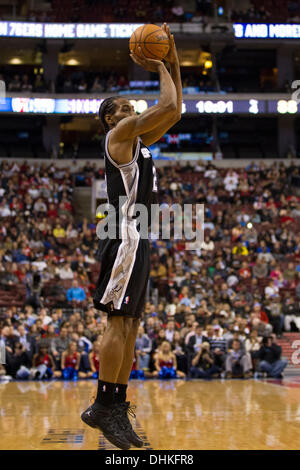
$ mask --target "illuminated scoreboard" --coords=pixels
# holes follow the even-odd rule
[[[202,114],[275,114],[296,114],[300,112],[299,102],[292,100],[263,100],[252,99],[248,100],[242,100],[224,101],[208,100],[198,101],[196,104],[197,111]]]
[[[196,102],[195,106],[197,110],[196,112],[203,114],[261,114],[266,113],[266,101],[253,99],[248,100],[201,100]]]
[[[248,115],[294,115],[300,113],[300,108],[298,102],[294,100],[281,100],[237,99],[233,100],[225,99],[202,99],[198,100],[192,99],[184,99],[182,109],[182,114],[219,115],[233,115],[237,114]],[[0,113],[13,113],[59,115],[82,115],[97,114],[103,99],[88,98],[84,99],[76,98],[72,99],[60,98],[5,97],[0,99]],[[140,98],[134,99],[129,98],[137,113],[141,113],[158,102],[158,99],[144,99]]]

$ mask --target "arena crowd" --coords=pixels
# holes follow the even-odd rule
[[[8,91],[12,93],[18,93],[26,96],[32,93],[45,93],[86,94],[113,93],[119,92],[125,93],[144,90],[150,92],[159,92],[159,84],[157,80],[153,80],[136,82],[129,82],[126,74],[122,74],[119,69],[113,70],[110,68],[109,72],[93,73],[82,70],[77,70],[71,73],[69,68],[62,67],[60,72],[57,77],[56,81],[51,80],[47,82],[41,74],[34,75],[34,66],[30,72],[25,73],[24,68],[18,66],[18,74],[14,71],[0,70],[0,80],[4,82]],[[184,94],[191,94],[201,92],[210,92],[215,91],[216,87],[209,75],[205,76],[201,74],[201,67],[197,72],[189,70],[183,72],[182,76],[183,90]]]
[[[170,377],[185,378],[250,377],[254,374],[264,374],[279,378],[287,364],[281,357],[281,349],[276,340],[285,331],[299,331],[300,327],[300,198],[296,195],[300,177],[299,168],[291,163],[268,166],[264,163],[250,165],[244,169],[219,169],[211,163],[198,162],[195,167],[175,163],[158,169],[160,201],[162,205],[196,203],[205,205],[204,240],[199,250],[185,250],[185,240],[151,238],[151,267],[149,291],[136,344],[136,354],[131,378]],[[98,350],[106,324],[106,315],[93,309],[92,298],[99,270],[96,254],[99,241],[95,233],[97,221],[75,221],[76,209],[72,201],[74,177],[69,168],[59,168],[54,164],[36,163],[1,161],[0,168],[0,346],[6,352],[6,364],[0,367],[0,374],[19,379],[86,379],[96,377],[101,361]],[[93,178],[103,178],[103,170],[87,161],[77,175],[89,185]]]

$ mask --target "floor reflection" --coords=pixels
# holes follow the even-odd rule
[[[300,388],[292,388],[268,382],[234,380],[209,382],[201,381],[131,381],[129,389],[129,397],[133,403],[137,404],[137,419],[138,427],[144,434],[153,449],[298,449],[300,440]],[[43,448],[60,449],[82,448],[98,449],[99,433],[85,426],[80,419],[80,412],[86,408],[96,390],[97,381],[57,382],[13,382],[0,385],[0,417],[1,449],[39,449]]]

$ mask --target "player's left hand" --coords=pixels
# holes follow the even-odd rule
[[[170,33],[170,27],[166,24],[168,23],[164,23],[161,27],[165,32],[167,35],[169,39],[169,50],[167,55],[164,60],[170,64],[173,64],[178,63],[179,65],[179,60],[175,43],[174,36],[174,35]]]

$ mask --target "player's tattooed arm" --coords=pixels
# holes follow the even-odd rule
[[[177,102],[176,109],[171,113],[165,116],[164,122],[162,122],[152,130],[142,135],[141,136],[143,143],[147,146],[151,145],[156,142],[171,128],[181,119],[182,105],[182,85],[180,71],[180,66],[176,47],[174,37],[170,32],[169,26],[165,23],[161,26],[168,36],[170,45],[170,48],[165,60],[169,65],[170,69],[170,74],[176,88],[177,98]]]
[[[180,70],[180,65],[176,46],[173,33],[172,35],[169,27],[165,22],[162,26],[162,28],[166,33],[168,35],[170,47],[167,55],[164,60],[169,63],[170,69],[170,73],[176,88],[177,96],[177,111],[176,116],[178,120],[181,118],[182,106],[182,98],[183,100],[182,91],[182,84]]]
[[[140,135],[142,141],[145,146],[149,146],[155,143],[156,142],[171,128],[180,120],[180,116],[179,119],[176,113],[177,107],[174,111],[164,116],[164,119],[160,124],[150,131],[146,133]]]

